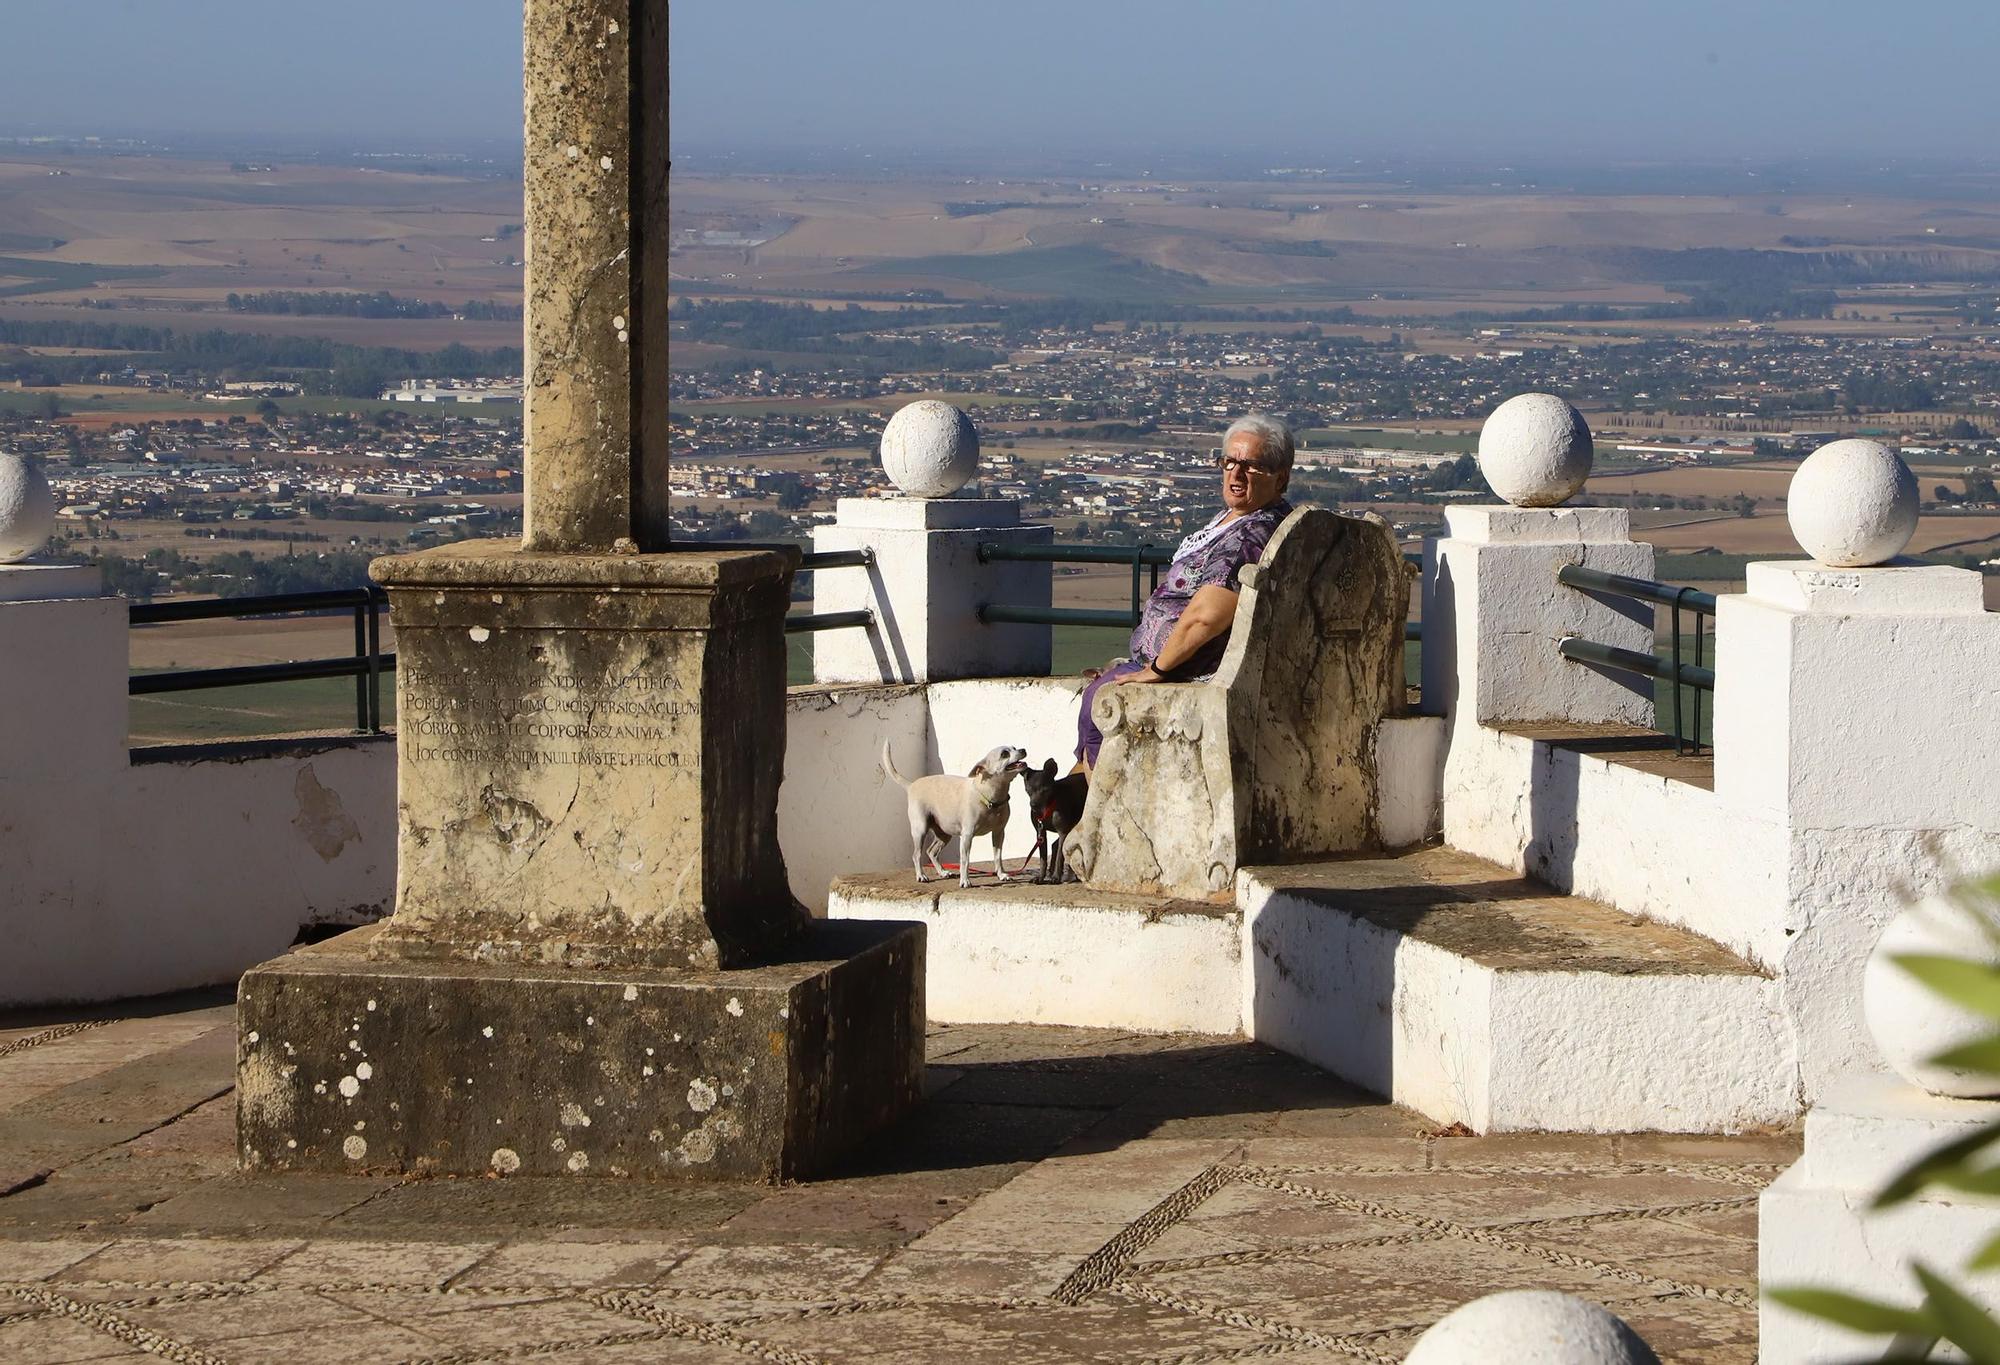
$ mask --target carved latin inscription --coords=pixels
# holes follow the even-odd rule
[[[473,707],[456,691],[457,677],[419,666],[405,668],[398,680],[404,713],[405,752],[410,761],[494,768],[640,768],[693,775],[699,761],[675,747],[687,723],[700,718],[700,702],[683,696],[676,678],[638,671],[624,676],[586,678],[552,667],[531,678],[524,695]]]

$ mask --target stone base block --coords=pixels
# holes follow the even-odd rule
[[[928,1009],[941,1022],[1043,1024],[1234,1035],[1243,1031],[1239,983],[1241,916],[1233,906],[1101,891],[1077,885],[986,884],[960,890],[955,879],[917,884],[907,869],[893,874],[837,876],[829,897],[828,920],[872,922],[918,920],[927,928]]]
[[[816,924],[789,962],[732,971],[567,970],[529,965],[370,959],[367,949],[379,926],[360,929],[255,968],[243,977],[238,999],[238,1142],[242,1166],[253,1171],[575,1174],[699,1180],[794,1179],[818,1174],[913,1106],[921,1095],[925,1017],[923,928],[909,923]]]

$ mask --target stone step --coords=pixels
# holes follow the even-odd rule
[[[962,891],[955,880],[916,883],[910,871],[835,877],[829,897],[827,918],[919,921],[927,926],[926,1004],[930,1019],[941,1022],[1057,1024],[1152,1031],[1239,1034],[1242,1030],[1241,915],[1235,906],[1095,891],[1077,885],[977,882]]]
[[[1799,1109],[1797,1067],[1776,981],[1708,939],[1591,901],[1563,895],[1497,865],[1443,847],[1242,871],[1237,885],[1246,923],[1242,982],[1249,1035],[1437,1119],[1482,1133],[1514,1130],[1727,1132],[1794,1119]]]

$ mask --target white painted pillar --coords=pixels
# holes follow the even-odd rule
[[[1645,579],[1653,577],[1654,549],[1629,537],[1629,514],[1623,509],[1551,507],[1480,506],[1447,508],[1448,537],[1427,543],[1423,590],[1423,698],[1425,710],[1482,725],[1547,722],[1653,724],[1653,679],[1594,668],[1559,655],[1560,640],[1574,636],[1651,654],[1654,635],[1652,607],[1578,591],[1557,582],[1557,570],[1566,563]]]
[[[104,596],[101,571],[92,565],[0,564],[0,756],[0,828],[15,797],[28,806],[51,804],[33,794],[38,784],[106,783],[108,773],[127,767],[128,604],[124,598]]]
[[[978,620],[978,607],[994,603],[1047,608],[1052,598],[1050,564],[978,560],[979,544],[1048,545],[1054,539],[1050,526],[1021,524],[1019,502],[1003,499],[894,497],[840,499],[835,524],[814,530],[815,551],[870,548],[875,561],[867,567],[821,570],[814,573],[814,613],[871,609],[876,617],[870,628],[821,631],[813,639],[815,681],[920,683],[972,677],[1046,675],[1051,664],[1051,628],[1041,625],[984,625]]]
[[[0,869],[0,1004],[88,996],[62,979],[59,967],[123,956],[128,945],[101,936],[96,912],[111,881],[131,870],[127,801],[127,602],[103,595],[100,571],[93,566],[0,565]],[[143,955],[158,956],[163,928],[149,922]]]
[[[1746,896],[1743,912],[1773,920],[1762,937],[1778,945],[1788,1009],[1797,1030],[1805,1098],[1813,1101],[1840,1073],[1881,1068],[1863,1025],[1859,1003],[1862,966],[1883,925],[1911,900],[1965,876],[2000,869],[2000,616],[1983,610],[1981,577],[1968,570],[1913,564],[1838,569],[1804,561],[1749,564],[1745,593],[1719,598],[1716,642],[1715,795],[1733,829],[1779,831],[1780,904]]]

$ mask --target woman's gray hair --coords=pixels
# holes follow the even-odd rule
[[[1288,472],[1293,466],[1295,447],[1293,433],[1287,424],[1266,413],[1250,413],[1233,421],[1225,432],[1222,443],[1225,452],[1230,441],[1239,434],[1248,434],[1257,438],[1260,448],[1258,456],[1278,473]]]

